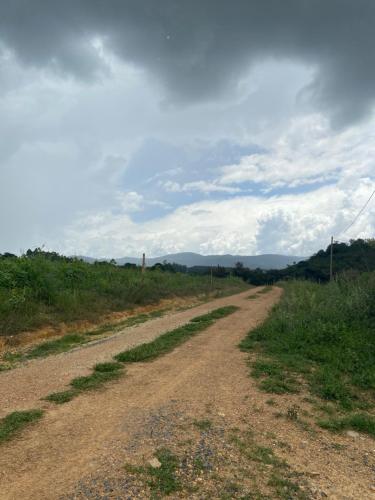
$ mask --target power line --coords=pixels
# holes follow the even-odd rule
[[[352,222],[348,225],[344,231],[340,232],[338,236],[339,236],[346,233],[355,223],[364,211],[368,205],[375,194],[375,190],[374,190],[369,198],[361,209],[356,216]]]

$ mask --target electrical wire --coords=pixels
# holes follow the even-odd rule
[[[359,218],[366,208],[375,194],[375,190],[374,190],[369,198],[361,209],[353,220],[345,229],[345,230],[340,232],[338,236],[345,234],[355,223]]]

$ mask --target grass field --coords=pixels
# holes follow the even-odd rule
[[[247,285],[238,278],[214,278],[212,285],[209,276],[196,276],[183,273],[166,272],[155,270],[147,270],[143,275],[139,268],[129,268],[119,267],[109,263],[89,264],[82,261],[56,256],[52,257],[42,253],[16,258],[0,258],[0,335],[7,336],[42,326],[83,319],[94,321],[108,312],[130,309],[138,305],[155,303],[164,298],[178,296],[189,296],[212,293],[234,293],[245,289]]]
[[[342,276],[339,281],[324,285],[300,281],[287,282],[284,286],[285,290],[282,299],[265,322],[245,338],[241,344],[243,350],[254,351],[259,354],[252,364],[252,374],[259,382],[260,388],[268,392],[279,393],[298,392],[305,383],[312,394],[330,403],[331,414],[320,422],[322,426],[333,429],[354,428],[375,435],[375,420],[370,411],[374,403],[375,375],[375,337],[374,333],[375,319],[375,273],[368,273],[355,278]]]

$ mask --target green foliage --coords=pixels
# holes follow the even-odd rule
[[[68,391],[64,391],[52,393],[45,397],[44,399],[48,401],[52,402],[56,404],[63,404],[68,402],[72,400],[78,394],[77,391],[71,390],[66,390]]]
[[[195,420],[194,423],[195,426],[202,431],[207,431],[212,428],[212,423],[211,421],[207,419],[202,419],[204,420]]]
[[[319,421],[319,425],[323,428],[328,429],[334,431],[341,431],[347,429],[353,429],[357,431],[366,433],[374,437],[375,437],[375,418],[374,416],[362,413],[355,413],[355,414],[343,416],[344,417],[335,417],[333,416],[328,419]]]
[[[251,373],[254,378],[261,379],[259,383],[259,388],[266,392],[277,394],[292,393],[298,392],[295,379],[288,374],[280,363],[272,360],[258,359],[252,365],[252,369]]]
[[[235,306],[227,306],[215,310],[207,314],[195,318],[185,325],[181,326],[158,337],[152,342],[140,345],[126,351],[124,351],[115,356],[115,360],[125,363],[145,361],[151,360],[172,350],[193,335],[209,327],[216,320],[235,312],[238,308]]]
[[[95,371],[91,374],[87,376],[82,376],[74,378],[70,383],[71,387],[79,392],[95,390],[103,386],[107,382],[119,378],[120,374],[118,369],[110,371]]]
[[[38,420],[42,417],[44,411],[37,409],[33,410],[25,411],[16,411],[8,415],[0,420],[0,443],[10,440],[12,438],[24,428],[29,424]]]
[[[273,360],[271,365],[267,364],[262,368],[262,361],[254,366],[254,374],[258,376],[262,369],[265,376],[280,378],[280,370],[287,374],[292,372],[303,373],[308,381],[312,392],[326,400],[338,402],[343,408],[349,409],[360,404],[358,388],[364,392],[375,389],[375,337],[373,333],[375,318],[375,273],[366,273],[356,278],[342,278],[338,281],[323,285],[300,281],[289,282],[285,284],[285,292],[280,302],[265,322],[246,337],[241,344],[243,351],[259,348]]]
[[[212,287],[210,276],[199,276],[178,272],[169,272],[158,269],[149,269],[143,274],[138,267],[120,266],[105,262],[90,264],[78,259],[64,257],[52,252],[47,252],[37,249],[28,251],[21,257],[6,255],[0,256],[0,335],[11,335],[18,332],[61,321],[71,321],[81,319],[94,320],[108,312],[122,310],[139,305],[154,303],[165,297],[195,295],[218,291],[242,291],[245,285],[237,278],[232,277],[225,279],[214,278]]]
[[[238,265],[234,271],[234,275],[239,277],[252,284],[257,286],[271,284],[281,280],[300,279],[304,279],[324,283],[328,281],[330,276],[330,258],[331,244],[325,250],[321,250],[306,260],[299,262],[284,269],[276,270],[250,269]],[[335,275],[340,275],[344,273],[357,274],[361,272],[375,271],[375,247],[374,240],[359,240],[352,240],[349,244],[336,242],[333,246],[333,271]]]
[[[90,375],[77,377],[70,382],[71,389],[64,391],[52,393],[45,397],[45,400],[58,404],[63,404],[69,402],[83,392],[97,390],[104,386],[107,382],[118,379],[122,375],[123,367],[122,363],[112,362],[105,362],[94,365],[93,371]]]
[[[68,351],[73,347],[87,342],[84,336],[76,334],[70,334],[62,337],[56,340],[44,342],[38,345],[30,351],[26,356],[30,358],[42,357],[50,355]]]
[[[148,473],[150,478],[148,482],[150,488],[153,493],[157,493],[163,495],[168,495],[181,489],[181,484],[176,475],[176,471],[178,467],[178,459],[172,454],[170,450],[164,448],[158,450],[156,453],[156,458],[161,462],[161,468],[156,468],[148,467]]]
[[[95,365],[94,367],[94,371],[96,372],[103,373],[117,372],[119,370],[123,369],[123,365],[121,363],[115,362],[103,362],[105,363],[100,363]]]

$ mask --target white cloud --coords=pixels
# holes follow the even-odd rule
[[[139,255],[143,251],[155,255],[171,251],[193,250],[205,253],[252,253],[266,251],[307,254],[326,244],[331,232],[336,233],[347,223],[365,199],[372,185],[375,158],[374,121],[334,134],[320,115],[302,115],[296,99],[298,92],[311,78],[311,70],[300,64],[271,61],[261,63],[233,89],[233,94],[216,101],[182,105],[167,105],[164,93],[157,81],[143,71],[102,54],[111,72],[91,84],[71,79],[62,80],[46,71],[23,67],[8,53],[1,58],[0,131],[0,251],[17,251],[45,243],[51,248],[72,254],[77,253],[101,256]],[[269,152],[244,157],[239,164],[229,165],[217,170],[202,172],[202,179],[189,177],[189,172],[181,167],[177,157],[175,167],[149,177],[140,169],[136,174],[140,182],[136,186],[123,178],[130,160],[141,143],[149,138],[155,138],[194,152],[194,142],[199,140],[211,145],[223,139],[246,145],[257,143]],[[187,205],[182,195],[184,205],[169,214],[154,220],[136,223],[131,219],[154,207],[170,210],[164,191],[174,194],[193,193],[192,199],[206,200]],[[269,192],[280,186],[298,186],[335,180],[336,185],[315,190],[311,193],[269,197]],[[371,235],[374,230],[371,206],[353,229],[352,236]],[[261,182],[264,196],[244,196],[243,182]],[[160,183],[160,198],[152,200],[142,190],[142,185]],[[215,194],[232,196],[228,200],[214,201]],[[159,168],[161,162],[157,155],[149,161]],[[104,49],[100,44],[96,48],[99,52]]]
[[[187,249],[203,253],[227,253],[250,254],[266,252],[300,255],[308,255],[327,245],[331,234],[338,235],[352,219],[375,187],[375,182],[364,179],[356,188],[344,188],[337,186],[328,186],[317,189],[309,193],[275,196],[269,198],[252,196],[235,198],[222,201],[206,201],[180,207],[170,214],[156,220],[135,224],[126,214],[114,215],[108,212],[87,218],[83,218],[67,230],[59,246],[64,252],[90,254],[99,257],[118,257],[126,255],[139,255],[144,251],[149,255],[160,255],[164,253],[182,251]],[[375,231],[375,206],[370,207],[345,237],[370,237]]]
[[[194,181],[185,183],[181,183],[170,181],[160,182],[159,184],[165,191],[174,193],[183,192],[188,192],[186,193],[197,191],[206,194],[218,192],[230,194],[233,194],[241,192],[241,188],[220,185],[216,182],[212,182],[206,181],[200,180],[202,181]]]
[[[354,176],[358,178],[368,175],[372,175],[375,171],[375,136],[373,132],[375,124],[375,119],[364,125],[348,129],[340,133],[332,133],[325,119],[320,115],[310,115],[293,119],[289,127],[278,139],[270,151],[243,157],[239,164],[223,166],[220,170],[221,176],[219,182],[223,186],[238,185],[247,182],[262,183],[266,184],[268,189],[272,189],[285,186],[294,187],[318,182],[322,183],[339,179],[343,180],[348,176]]]

